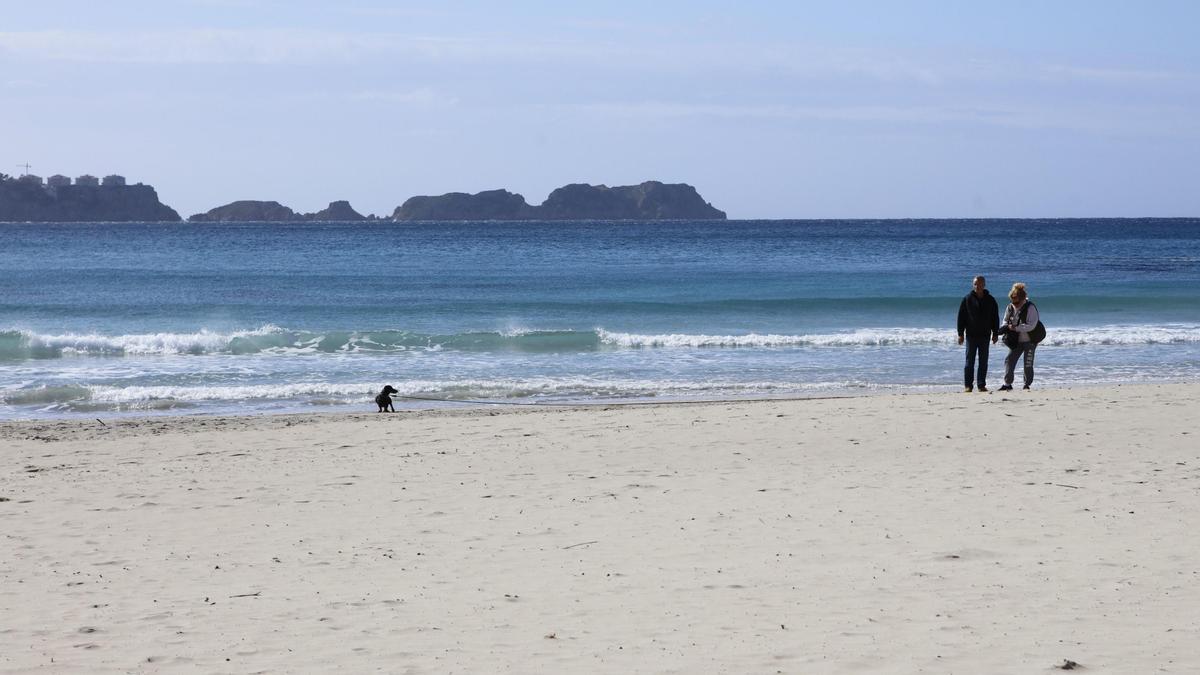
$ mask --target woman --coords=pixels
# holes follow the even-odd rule
[[[1005,361],[1004,385],[1000,387],[1000,391],[1011,391],[1014,378],[1014,371],[1017,360],[1023,357],[1024,371],[1024,390],[1030,389],[1034,376],[1034,357],[1037,344],[1029,335],[1039,324],[1039,316],[1037,308],[1028,298],[1025,283],[1014,283],[1009,293],[1010,303],[1005,310],[1004,324],[1008,331],[1016,336],[1016,341],[1005,340],[1010,349]]]

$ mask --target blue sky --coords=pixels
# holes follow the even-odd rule
[[[72,2],[0,0],[0,172],[17,173],[26,161],[38,175],[118,173],[157,186],[160,198],[186,216],[236,199],[274,199],[303,212],[318,210],[334,199],[348,199],[359,211],[386,214],[410,195],[507,188],[539,204],[553,187],[572,182],[630,184],[649,179],[690,183],[732,218],[1200,216],[1200,39],[1200,2],[692,2],[520,3],[234,0]]]

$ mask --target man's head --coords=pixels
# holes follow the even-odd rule
[[[978,296],[982,297],[986,289],[986,282],[985,277],[981,275],[978,275],[973,278],[972,285],[974,293]]]

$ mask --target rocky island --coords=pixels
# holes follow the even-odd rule
[[[315,213],[301,214],[275,201],[240,200],[210,210],[201,214],[194,214],[188,218],[188,222],[259,222],[358,221],[367,219],[352,208],[347,200],[332,201],[327,208]]]
[[[353,209],[347,200],[339,200],[330,203],[327,208],[315,213],[305,214],[305,219],[310,221],[341,222],[369,220],[375,219],[375,215],[364,216]]]
[[[419,196],[411,197],[393,211],[393,220],[401,221],[476,220],[523,220],[536,219],[535,208],[527,204],[523,196],[504,190],[491,190],[473,194],[455,192],[437,196]]]
[[[556,188],[540,206],[529,205],[521,195],[502,190],[492,190],[475,194],[451,193],[439,196],[413,196],[395,209],[392,218],[398,221],[431,220],[653,220],[676,219],[703,220],[726,219],[726,214],[705,201],[690,184],[667,184],[656,181],[648,181],[635,186],[616,186],[573,184]]]
[[[529,205],[522,195],[499,189],[472,194],[456,192],[435,196],[413,196],[395,209],[390,219],[398,221],[573,220],[659,220],[672,219],[703,220],[726,219],[726,214],[705,201],[691,185],[648,181],[634,186],[616,186],[572,184],[555,189],[540,206]],[[364,217],[353,209],[347,201],[332,201],[327,208],[315,213],[301,214],[275,201],[242,200],[233,202],[189,217],[188,222],[289,222],[328,221],[339,222],[373,220],[374,216]]]
[[[59,175],[53,176],[45,183],[39,176],[27,175],[15,178],[0,174],[0,222],[177,222],[181,218],[175,210],[161,203],[154,188],[144,184],[126,185],[123,176],[110,175],[101,180],[89,175],[79,176],[73,183],[71,178]]]
[[[726,214],[705,201],[691,185],[649,181],[630,186],[571,184],[555,189],[541,205],[529,205],[522,195],[499,189],[470,194],[454,192],[436,196],[414,196],[395,209],[391,217],[393,221],[584,220],[725,220]],[[57,174],[46,180],[30,174],[15,178],[0,174],[0,222],[180,222],[178,212],[160,202],[154,188],[144,184],[126,185],[124,177],[110,174],[102,180],[86,174],[75,179]],[[351,222],[377,219],[375,215],[363,216],[342,199],[315,213],[300,213],[276,201],[239,200],[188,217],[190,223],[250,222]]]

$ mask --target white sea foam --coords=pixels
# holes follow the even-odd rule
[[[1162,345],[1200,342],[1200,325],[1190,324],[1132,325],[1108,325],[1095,327],[1048,329],[1046,344],[1064,346],[1109,345]]]
[[[596,329],[603,343],[630,348],[646,348],[651,347],[674,348],[726,347],[737,348],[766,347],[770,348],[812,346],[827,347],[850,346],[873,346],[934,344],[953,339],[946,337],[947,330],[925,328],[895,328],[891,329],[864,329],[839,333],[815,334],[760,334],[754,333],[738,335],[684,334],[642,334],[611,332],[603,329]]]
[[[868,383],[849,381],[810,382],[727,382],[671,380],[608,379],[584,377],[551,378],[535,378],[400,381],[393,384],[399,391],[395,398],[413,397],[448,400],[579,399],[650,397],[662,396],[749,395],[877,387]],[[175,385],[137,386],[81,385],[0,390],[0,402],[11,405],[64,405],[69,408],[156,409],[175,403],[228,403],[262,401],[305,401],[325,404],[370,402],[381,387],[378,383],[342,383],[308,382],[276,385],[212,385],[183,386]]]
[[[355,401],[367,401],[372,399],[380,387],[376,384],[354,383],[345,384],[312,382],[271,385],[239,385],[183,386],[170,385],[117,387],[100,385],[89,387],[88,401],[104,403],[127,404],[158,400],[170,400],[196,402],[209,401],[243,401],[257,399],[300,399],[317,396]]]
[[[955,344],[957,339],[953,328],[914,328],[899,327],[862,329],[842,332],[807,334],[763,334],[721,335],[699,334],[643,334],[615,332],[597,329],[601,342],[615,346],[629,348],[695,348],[718,347],[736,348],[827,347],[868,347],[942,345]],[[1166,324],[1162,325],[1111,325],[1049,329],[1046,344],[1064,346],[1112,345],[1144,345],[1190,343],[1200,342],[1200,324]]]
[[[195,354],[226,351],[234,339],[269,335],[284,332],[279,327],[268,324],[257,329],[224,333],[204,329],[190,333],[169,333],[165,332],[109,336],[98,334],[41,334],[28,331],[20,331],[25,347],[34,351],[53,351],[65,354],[140,355]]]
[[[117,335],[89,334],[46,334],[29,331],[0,331],[0,359],[52,358],[57,356],[228,355],[263,355],[342,354],[417,351],[462,351],[523,350],[532,352],[577,351],[603,346],[620,349],[732,348],[858,348],[933,347],[954,345],[956,338],[954,328],[910,327],[878,328],[799,334],[773,333],[724,334],[616,332],[597,327],[594,331],[510,329],[500,333],[479,332],[429,337],[400,330],[307,332],[290,330],[268,324],[255,329],[225,332],[203,329],[193,332],[172,333],[168,332]],[[1158,345],[1200,343],[1200,324],[1115,324],[1086,327],[1050,327],[1046,344],[1064,347]]]

